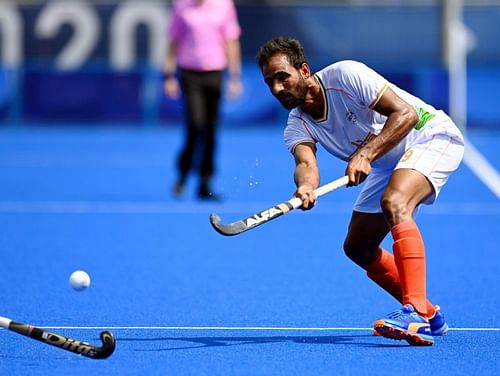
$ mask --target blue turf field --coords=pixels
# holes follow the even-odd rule
[[[344,189],[325,196],[313,211],[305,213],[297,211],[237,237],[225,238],[214,232],[207,221],[210,211],[219,212],[224,222],[231,222],[289,198],[293,190],[292,175],[293,163],[281,139],[281,128],[231,130],[228,126],[222,132],[219,147],[219,170],[216,187],[226,200],[220,204],[200,203],[191,195],[196,183],[193,178],[186,199],[175,200],[169,195],[174,177],[174,156],[180,144],[180,129],[13,129],[0,131],[0,243],[2,258],[0,265],[0,315],[97,344],[99,332],[108,327],[117,337],[117,349],[110,359],[99,361],[83,358],[0,329],[0,375],[309,375],[462,374],[494,375],[500,373],[500,327],[499,300],[500,258],[497,236],[500,220],[500,200],[463,164],[446,186],[436,206],[422,208],[418,218],[427,246],[429,298],[442,306],[452,330],[432,347],[420,348],[370,335],[373,320],[397,307],[397,303],[365,277],[364,273],[345,258],[342,251],[343,237],[358,188]],[[472,134],[468,139],[500,170],[500,133]],[[92,286],[81,294],[71,290],[66,283],[71,271],[84,268],[92,277]],[[342,175],[343,164],[320,152],[323,183]]]

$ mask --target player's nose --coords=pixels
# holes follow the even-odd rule
[[[281,83],[277,82],[276,82],[271,85],[271,91],[274,96],[278,96],[278,95],[282,90],[283,92],[283,85]]]

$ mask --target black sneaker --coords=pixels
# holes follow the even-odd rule
[[[221,196],[213,192],[213,191],[206,187],[200,187],[198,192],[198,196],[201,200],[216,201],[222,201]]]
[[[184,194],[185,186],[181,182],[177,182],[174,186],[173,191],[173,193],[175,197],[179,198]]]

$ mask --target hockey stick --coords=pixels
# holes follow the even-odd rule
[[[210,214],[210,222],[216,231],[225,236],[234,236],[265,223],[289,212],[301,206],[303,201],[299,198],[295,197],[273,207],[251,215],[251,216],[229,224],[222,224],[220,216],[215,213]],[[316,197],[319,197],[347,185],[348,181],[348,176],[344,176],[314,190]]]
[[[108,331],[101,332],[100,337],[101,341],[103,342],[101,347],[97,347],[88,343],[79,341],[57,334],[49,332],[33,326],[21,323],[15,322],[7,318],[0,316],[0,328],[4,328],[17,333],[66,350],[93,359],[104,359],[109,357],[114,352],[115,346],[115,339],[112,333]]]

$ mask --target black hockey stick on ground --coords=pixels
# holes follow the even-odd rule
[[[7,318],[0,316],[0,327],[43,342],[92,359],[104,359],[109,357],[114,352],[115,346],[115,339],[111,332],[107,331],[101,332],[100,337],[102,342],[103,342],[101,347],[97,347],[88,343],[79,341],[29,325],[21,323],[15,322]]]
[[[251,215],[251,216],[229,224],[222,224],[220,216],[213,212],[210,216],[210,222],[215,230],[221,234],[227,236],[234,236],[265,223],[289,212],[301,206],[303,201],[299,198],[295,197],[273,207]],[[347,185],[348,181],[348,176],[344,176],[320,187],[315,190],[316,197],[319,197]]]

